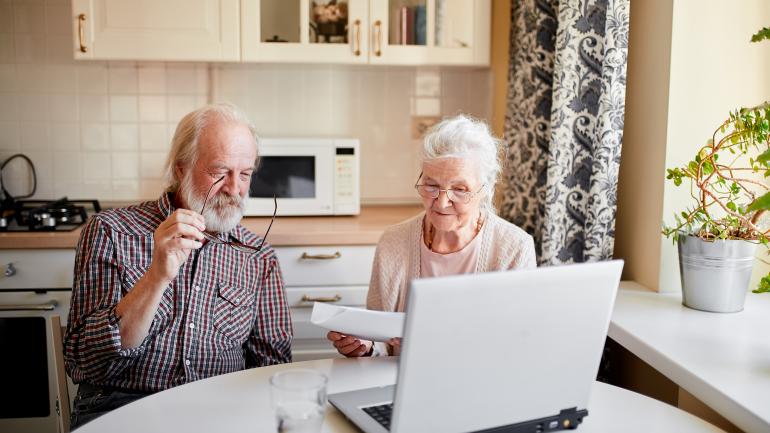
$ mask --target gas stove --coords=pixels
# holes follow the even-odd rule
[[[6,202],[0,211],[0,231],[9,232],[50,231],[71,231],[85,223],[90,215],[101,210],[98,200],[70,200],[65,197],[60,199],[51,201],[47,200],[16,200],[11,203]]]

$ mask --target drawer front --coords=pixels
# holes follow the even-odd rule
[[[370,277],[375,248],[374,244],[366,246],[275,247],[279,260],[287,287],[298,286],[364,285],[368,285]]]
[[[323,302],[338,305],[353,306],[357,306],[361,307],[365,306],[368,289],[368,286],[357,286],[327,287],[322,286],[318,287],[287,287],[286,292],[287,302],[290,308],[304,308],[312,309],[314,302]]]
[[[42,249],[40,250],[6,250],[0,251],[0,289],[45,288],[71,288],[73,281],[73,272],[75,256],[75,250],[48,250]]]

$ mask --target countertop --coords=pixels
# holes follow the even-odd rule
[[[423,207],[412,205],[397,205],[395,206],[365,206],[361,208],[361,213],[356,216],[287,217],[277,216],[266,241],[275,246],[325,245],[361,245],[376,244],[386,227],[402,221],[420,212]],[[80,235],[81,228],[68,232],[38,232],[0,233],[0,249],[75,249]],[[242,222],[245,227],[262,237],[270,222],[270,217],[245,217]]]
[[[737,313],[711,313],[694,310],[681,305],[681,293],[657,293],[633,282],[622,282],[609,329],[610,337],[744,431],[770,431],[770,335],[770,295],[748,293],[744,311]]]

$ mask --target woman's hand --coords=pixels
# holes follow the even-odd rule
[[[339,353],[347,357],[360,357],[366,355],[371,349],[373,345],[373,341],[361,340],[357,338],[336,332],[330,331],[327,335],[327,339],[331,341]]]

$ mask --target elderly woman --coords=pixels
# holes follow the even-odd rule
[[[485,123],[462,115],[440,121],[425,137],[421,157],[422,170],[415,187],[422,200],[425,211],[414,217],[387,229],[379,241],[375,255],[366,308],[384,311],[404,311],[408,285],[411,279],[536,267],[533,238],[516,226],[497,216],[493,207],[494,187],[501,169],[498,157],[498,140],[493,137]],[[327,336],[341,354],[351,357],[398,353],[399,339],[394,339],[385,344],[362,340],[335,332],[329,332]]]

